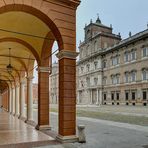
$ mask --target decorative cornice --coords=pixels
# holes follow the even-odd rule
[[[37,70],[38,72],[49,73],[50,73],[50,67],[38,67]]]
[[[79,0],[45,0],[43,1],[55,3],[60,3],[62,5],[63,4],[69,7],[71,7],[75,9],[77,8],[81,1]]]
[[[61,50],[60,52],[56,54],[56,56],[59,60],[63,58],[76,59],[76,58],[79,54],[80,53],[66,50]]]

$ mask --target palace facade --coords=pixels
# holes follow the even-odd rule
[[[110,27],[103,25],[98,17],[95,23],[91,21],[89,25],[86,25],[84,29],[85,33],[85,37],[84,41],[80,43],[79,50],[79,59],[77,63],[77,75],[76,73],[77,81],[77,104],[86,105],[102,105],[100,104],[109,105],[142,105],[146,106],[148,103],[148,30],[145,30],[134,35],[130,33],[127,39],[122,40],[120,34],[113,34],[113,29],[111,24]],[[51,91],[51,102],[57,103],[57,95],[59,93],[55,90],[58,90],[58,64],[53,64],[53,72],[50,78],[52,82]]]

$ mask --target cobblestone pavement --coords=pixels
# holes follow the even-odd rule
[[[77,120],[77,124],[81,124],[85,125],[86,129],[85,131],[87,140],[86,144],[75,143],[73,144],[67,144],[56,146],[57,147],[51,146],[47,146],[43,148],[47,148],[93,148],[147,148],[148,144],[148,127],[139,126],[135,125],[130,125],[130,124],[114,122],[88,118],[78,117]],[[57,119],[58,117],[56,113],[51,113],[50,119],[51,123],[52,130],[57,131],[58,120]],[[34,117],[36,118],[37,113],[35,111]]]

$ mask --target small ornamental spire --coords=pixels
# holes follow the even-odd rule
[[[119,37],[121,37],[120,31],[118,34]]]
[[[129,33],[129,37],[133,36],[132,35],[131,30]]]
[[[148,28],[148,21],[147,23],[147,30]]]
[[[113,29],[112,24],[110,24],[110,28]]]
[[[90,21],[90,24],[92,24],[93,20],[92,22],[92,18]]]
[[[101,21],[99,17],[99,13],[97,13],[97,18],[96,23],[100,23],[101,25]]]

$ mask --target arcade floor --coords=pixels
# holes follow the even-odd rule
[[[31,126],[26,124],[22,121],[13,116],[6,112],[0,109],[0,148],[11,147],[11,148],[15,147],[20,147],[21,144],[21,148],[25,147],[30,148],[28,147],[45,146],[51,144],[56,144],[56,141],[51,137],[39,131],[35,130],[35,128]]]

